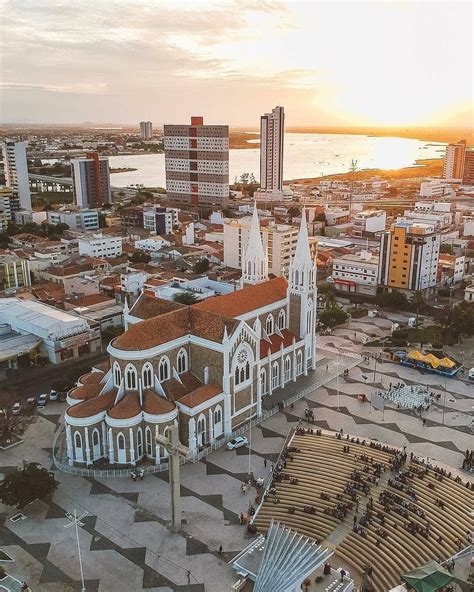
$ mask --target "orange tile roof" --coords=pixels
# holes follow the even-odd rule
[[[281,330],[283,337],[281,337],[277,334],[270,335],[270,342],[265,339],[260,339],[260,357],[262,358],[268,356],[268,351],[270,348],[271,353],[275,353],[280,350],[281,343],[284,349],[289,346],[293,343],[293,338],[295,338],[295,341],[300,341],[300,338],[288,329]]]
[[[115,389],[107,393],[79,403],[67,409],[67,415],[78,418],[91,417],[102,411],[106,411],[113,405],[117,391]]]
[[[131,309],[131,315],[144,319],[148,319],[185,307],[185,305],[171,301],[149,296],[145,294],[142,294]]]
[[[104,372],[104,373],[108,371],[110,367],[110,359],[108,359],[104,361],[96,364],[93,367],[93,368]]]
[[[174,401],[178,400],[182,397],[187,394],[187,390],[179,381],[174,378],[165,381],[162,385],[166,395],[170,400]]]
[[[198,310],[191,306],[184,306],[176,310],[151,318],[130,326],[127,331],[113,341],[112,345],[118,349],[129,351],[139,351],[159,345],[190,334],[216,342],[221,343],[224,336],[224,329],[230,335],[238,325],[238,321],[204,310]]]
[[[287,280],[283,277],[277,277],[258,284],[249,286],[226,295],[218,296],[204,300],[193,305],[194,309],[211,311],[217,314],[222,314],[234,318],[254,310],[276,302],[285,298],[287,293]]]
[[[208,400],[221,393],[222,393],[222,388],[220,385],[213,383],[202,386],[179,399],[179,402],[189,407],[194,407]]]
[[[87,384],[82,386],[77,387],[70,391],[68,396],[74,399],[81,400],[85,400],[90,399],[95,397],[99,394],[102,389],[104,385],[100,384]]]
[[[81,376],[78,381],[83,385],[90,384],[96,384],[100,383],[100,382],[104,376],[104,372],[100,371],[101,372],[96,372],[92,371]]]
[[[160,415],[171,412],[176,407],[174,403],[157,394],[151,390],[146,390],[143,394],[143,409],[146,413],[154,415]]]
[[[138,393],[128,393],[115,405],[109,410],[108,414],[111,418],[118,419],[126,419],[134,417],[141,412],[141,408]]]

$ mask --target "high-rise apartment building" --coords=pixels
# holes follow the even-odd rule
[[[74,203],[81,208],[92,208],[99,207],[111,201],[111,195],[109,161],[107,157],[99,156],[99,152],[94,151],[87,152],[85,157],[71,160],[71,168],[73,184]]]
[[[436,231],[434,225],[423,223],[415,223],[408,221],[398,221],[387,231],[383,232],[381,236],[378,277],[378,284],[389,289],[396,289],[417,291],[431,288],[436,285],[440,245],[440,233]]]
[[[284,108],[277,106],[271,112],[261,116],[260,133],[260,185],[262,191],[271,192],[282,192],[283,188],[283,159],[284,137]]]
[[[19,195],[17,190],[10,187],[0,187],[0,206],[8,220],[9,221],[13,221],[15,217],[15,212],[18,212],[20,209],[20,204]]]
[[[466,140],[462,140],[456,143],[450,144],[446,147],[446,151],[444,159],[443,175],[446,180],[450,182],[461,182],[463,178],[464,165],[466,149]]]
[[[141,121],[139,125],[140,127],[140,138],[143,140],[148,140],[152,139],[153,135],[152,122],[150,121]]]
[[[465,153],[464,168],[462,180],[463,185],[474,185],[474,149],[468,149]]]
[[[28,171],[26,151],[27,141],[12,141],[8,140],[2,143],[3,162],[6,185],[18,192],[20,206],[22,209],[31,210],[31,197],[30,193]]]
[[[229,196],[229,149],[228,126],[222,125],[204,125],[202,117],[191,117],[191,125],[164,125],[164,141],[167,197],[171,200],[195,204],[206,203],[227,205]]]
[[[260,226],[261,240],[268,259],[268,272],[277,276],[287,276],[291,261],[295,253],[298,237],[298,228],[287,224],[277,224],[272,221]],[[224,227],[224,265],[235,268],[241,268],[246,247],[250,237],[252,217],[246,217],[238,220],[226,220]],[[315,238],[309,237],[309,244],[313,259],[316,259],[317,242]]]

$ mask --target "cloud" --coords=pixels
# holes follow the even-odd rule
[[[472,69],[468,64],[470,31],[467,3],[421,3],[328,2],[292,2],[281,0],[82,0],[4,0],[0,5],[3,30],[8,32],[2,36],[0,119],[7,121],[53,121],[60,117],[62,122],[88,120],[126,122],[146,118],[159,122],[186,120],[195,109],[233,125],[258,121],[259,112],[280,103],[287,107],[288,121],[294,112],[294,125],[339,123],[342,115],[349,122],[383,119],[399,108],[398,118],[425,113],[446,113],[472,98]],[[439,84],[446,79],[456,80],[456,85]],[[429,16],[430,27],[419,26]],[[432,37],[441,40],[434,47]]]

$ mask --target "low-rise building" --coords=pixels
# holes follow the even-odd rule
[[[110,236],[98,233],[88,237],[82,237],[78,239],[79,249],[79,254],[92,257],[105,258],[110,258],[120,256],[122,253],[122,246],[123,238],[119,236]]]
[[[20,208],[20,201],[18,192],[16,189],[9,187],[0,187],[0,206],[8,220],[9,221],[13,221],[15,218],[15,214]]]
[[[385,230],[386,220],[386,214],[385,210],[365,210],[358,213],[353,216],[353,236],[361,237],[372,236],[379,232]]]
[[[433,225],[437,231],[441,231],[450,227],[454,218],[450,212],[434,211],[425,213],[417,211],[405,210],[403,217],[398,217],[396,221],[407,221],[413,223],[424,223]]]
[[[355,254],[348,254],[334,258],[332,266],[332,279],[337,290],[344,292],[365,294],[368,295],[375,295],[377,290],[378,267],[379,265],[378,257],[367,251],[362,251]]]
[[[47,214],[48,223],[53,224],[67,224],[71,230],[82,230],[86,231],[91,230],[97,230],[99,227],[99,214],[97,210],[89,209],[84,209],[80,210],[66,210],[48,211]]]
[[[453,285],[462,281],[464,277],[465,267],[465,255],[459,256],[442,253],[439,255],[438,268],[438,283],[445,285]]]
[[[472,285],[467,286],[464,291],[464,300],[468,302],[474,302],[474,284],[470,284]]]
[[[420,187],[419,193],[421,197],[430,198],[449,197],[453,197],[455,193],[451,186],[449,182],[444,179],[428,178],[421,182]]]
[[[331,226],[348,223],[350,220],[350,214],[349,210],[337,207],[331,208],[326,208],[324,213],[325,215],[327,225]]]
[[[18,226],[22,226],[26,224],[33,223],[40,224],[47,220],[47,212],[41,211],[23,210],[19,210],[14,212],[14,221]]]
[[[86,321],[58,309],[33,300],[24,301],[17,298],[5,298],[0,300],[0,324],[8,326],[11,333],[22,335],[33,335],[36,339],[36,346],[40,355],[48,358],[51,363],[56,364],[67,359],[100,350],[100,336],[92,331]],[[1,336],[5,339],[6,332]],[[16,352],[15,357],[20,353]]]
[[[19,288],[32,285],[31,276],[28,257],[20,257],[13,252],[6,252],[0,252],[0,292],[3,291],[15,290]]]
[[[171,244],[171,242],[159,236],[144,239],[136,240],[134,244],[135,248],[141,250],[151,253],[156,252],[160,250],[165,247],[169,247]]]
[[[463,223],[463,236],[465,237],[469,237],[474,236],[474,215],[467,215],[462,217]]]
[[[172,208],[154,207],[156,208],[148,209],[143,211],[143,228],[155,234],[162,235],[172,233],[174,228],[178,223],[178,214],[179,210]]]

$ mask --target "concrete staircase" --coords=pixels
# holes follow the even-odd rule
[[[352,530],[353,526],[353,519],[356,512],[354,507],[354,510],[348,514],[344,520],[339,523],[336,527],[321,544],[324,547],[334,550],[345,538]],[[363,495],[359,497],[359,505],[358,518],[361,518],[365,514],[367,503],[371,496],[374,501],[378,500],[379,495],[383,489],[387,487],[391,472],[390,470],[386,470],[381,477],[377,486],[372,486],[367,498]]]

